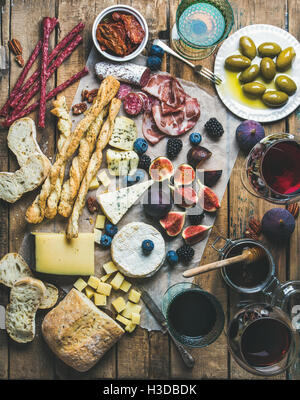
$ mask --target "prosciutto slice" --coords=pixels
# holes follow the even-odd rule
[[[145,111],[143,115],[142,131],[144,136],[147,141],[154,145],[164,138],[166,136],[161,132],[159,131],[156,125],[151,111]]]
[[[193,128],[197,122],[200,116],[200,107],[197,99],[186,95],[185,105],[183,110],[175,113],[164,115],[162,111],[162,107],[161,103],[157,102],[153,105],[152,110],[154,120],[158,130],[170,136],[176,136],[181,135],[187,131]]]

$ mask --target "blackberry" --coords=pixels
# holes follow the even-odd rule
[[[148,172],[151,164],[151,159],[148,155],[144,154],[142,155],[141,155],[139,159],[138,168],[142,169]]]
[[[168,158],[173,159],[179,154],[183,147],[182,140],[177,138],[172,138],[167,141],[167,154]]]
[[[223,126],[221,124],[216,118],[210,118],[205,124],[204,126],[206,130],[209,135],[210,136],[214,138],[218,138],[222,136],[224,132]]]
[[[188,218],[191,224],[194,225],[199,225],[203,219],[205,214],[203,209],[199,207],[194,207],[192,208],[191,208],[188,214]]]
[[[176,250],[176,252],[180,261],[185,262],[190,262],[191,261],[193,257],[195,252],[193,248],[191,246],[187,245],[184,245],[182,246]]]

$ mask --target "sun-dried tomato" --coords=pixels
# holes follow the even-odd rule
[[[142,42],[145,35],[145,33],[142,27],[135,17],[132,15],[127,14],[123,13],[118,13],[116,12],[112,14],[112,17],[114,21],[120,21],[120,20],[124,23],[125,27],[126,33],[130,40],[133,44],[138,45]]]
[[[114,23],[107,24],[109,23],[100,23],[97,28],[96,37],[100,44],[100,46],[104,46],[116,54],[120,56],[125,56],[127,49],[125,42],[126,34],[124,27],[120,24]]]

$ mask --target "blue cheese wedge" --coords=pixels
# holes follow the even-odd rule
[[[122,274],[128,277],[135,278],[143,278],[152,276],[160,267],[163,264],[165,256],[165,242],[160,232],[151,225],[141,222],[133,222],[124,226],[113,238],[111,246],[111,255],[114,263]],[[142,250],[142,242],[147,239],[153,241],[154,245],[153,251],[149,254],[145,255]]]
[[[121,150],[133,150],[133,144],[137,136],[137,128],[135,123],[132,119],[122,116],[116,118],[112,135],[108,145]]]
[[[110,149],[108,149],[106,155],[107,159],[107,163],[108,169],[111,175],[116,176],[121,176],[130,175],[134,174],[137,169],[139,161],[139,158],[136,152],[132,151],[121,151]]]
[[[116,191],[104,193],[97,195],[97,200],[101,207],[103,212],[106,216],[113,224],[117,224],[125,214],[132,206],[155,181],[149,180],[144,182],[136,184],[135,185],[120,189]]]

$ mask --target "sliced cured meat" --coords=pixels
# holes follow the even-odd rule
[[[167,105],[175,109],[181,106],[185,103],[186,94],[177,79],[166,73],[155,74],[151,76],[146,86],[143,87],[143,90],[149,94],[157,98]]]
[[[135,17],[132,15],[127,14],[123,13],[114,12],[112,15],[113,20],[116,21],[121,21],[124,23],[126,32],[130,40],[133,44],[138,45],[142,42],[145,35],[145,33],[142,27]]]
[[[143,110],[146,111],[150,111],[152,110],[152,106],[154,102],[154,98],[151,96],[143,92],[137,92],[137,93],[141,98],[143,102]]]
[[[143,108],[143,102],[140,96],[136,93],[130,92],[132,93],[127,94],[123,101],[123,104],[125,112],[129,115],[134,116],[138,115],[142,110]]]
[[[197,99],[186,95],[186,98],[184,110],[171,114],[163,115],[162,110],[161,104],[158,102],[155,103],[152,108],[153,117],[155,121],[157,128],[162,132],[168,135],[173,136],[177,136],[182,134],[194,127],[198,120],[200,116],[200,107]]]
[[[166,136],[161,132],[158,129],[155,122],[151,111],[145,111],[143,115],[142,131],[144,136],[146,140],[152,144],[156,144]]]
[[[117,98],[121,100],[123,100],[127,95],[128,94],[132,92],[132,89],[130,85],[124,84],[120,84],[120,86],[117,94]]]
[[[185,106],[185,104],[182,104],[180,105],[176,108],[170,106],[163,102],[161,102],[162,114],[164,115],[177,112],[179,111],[183,111]]]

